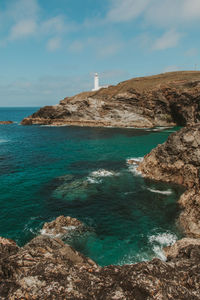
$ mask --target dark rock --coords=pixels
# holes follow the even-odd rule
[[[5,125],[12,124],[14,122],[12,121],[0,121],[0,125]]]
[[[100,299],[104,300],[119,299],[153,300],[178,299],[200,299],[200,274],[199,270],[200,266],[200,245],[190,245],[184,248],[179,248],[175,256],[171,258],[169,262],[165,262],[155,259],[149,262],[144,262],[133,265],[119,266],[110,266],[102,268],[96,265],[92,260],[85,257],[68,245],[64,244],[60,239],[43,236],[38,236],[15,253],[8,253],[5,260],[1,260],[1,267],[0,278],[0,299],[71,299]]]
[[[200,121],[200,107],[199,103],[200,91],[200,72],[186,71],[188,72],[175,72],[140,78],[133,79],[122,82],[115,86],[111,86],[106,89],[101,89],[96,92],[85,92],[72,97],[68,97],[61,101],[59,105],[51,106],[45,106],[32,115],[24,119],[21,123],[24,125],[41,124],[46,125],[62,125],[93,126],[138,127],[171,126],[178,125],[183,126],[196,123]]]
[[[184,209],[179,218],[180,223],[186,234],[190,237],[200,238],[200,191],[200,176],[199,178],[200,170],[200,124],[196,125],[186,127],[177,132],[172,134],[164,144],[158,146],[149,153],[139,165],[138,170],[146,177],[156,180],[158,180],[180,184],[185,186],[186,190],[179,200],[179,204]]]

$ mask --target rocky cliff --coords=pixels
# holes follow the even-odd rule
[[[166,250],[168,257],[168,261],[164,262],[158,259],[154,259],[149,262],[144,262],[133,265],[100,267],[90,259],[83,256],[68,245],[63,243],[61,239],[44,235],[40,235],[20,249],[13,241],[1,238],[0,239],[0,299],[4,300],[25,299],[43,299],[65,299],[70,300],[81,299],[86,300],[95,299],[110,300],[114,299],[127,300],[160,300],[173,299],[196,300],[200,299],[200,241],[190,239],[186,239],[175,246]],[[52,222],[45,224],[43,228],[53,230],[58,234],[69,226],[79,227],[83,225],[77,220],[62,216]]]
[[[177,132],[172,134],[164,144],[159,145],[148,154],[140,164],[138,169],[141,171],[144,176],[155,180],[159,180],[181,184],[187,189],[178,201],[183,209],[179,219],[181,225],[184,229],[187,235],[193,237],[200,238],[200,124],[195,125],[186,127]]]
[[[137,78],[122,82],[115,86],[111,86],[107,88],[103,88],[95,92],[87,92],[71,97],[66,98],[57,105],[44,107],[32,115],[26,118],[22,122],[23,125],[41,124],[48,125],[68,125],[93,126],[139,127],[168,126],[178,125],[183,126],[196,123],[200,121],[200,107],[199,103],[200,97],[200,72],[196,71],[187,71],[183,72],[175,72],[140,78]]]

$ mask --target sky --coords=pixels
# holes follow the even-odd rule
[[[200,69],[200,0],[51,0],[0,0],[0,106],[33,106],[54,105],[64,98],[93,88],[93,75],[95,71],[99,73],[101,85],[114,84],[134,77],[143,76],[178,70],[189,70]]]

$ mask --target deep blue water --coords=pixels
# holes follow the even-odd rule
[[[161,247],[169,244],[182,234],[175,224],[179,213],[177,201],[182,191],[180,187],[144,179],[136,173],[135,168],[127,165],[127,158],[141,158],[153,148],[166,140],[169,134],[178,128],[154,131],[150,130],[101,128],[61,127],[29,126],[22,126],[18,123],[25,117],[37,110],[37,108],[0,108],[0,120],[14,120],[14,125],[0,125],[0,205],[1,209],[0,224],[0,235],[6,237],[14,239],[18,244],[22,245],[38,234],[44,222],[53,220],[60,215],[68,215],[78,218],[89,226],[90,230],[80,236],[72,237],[66,241],[71,243],[75,248],[102,265],[131,263],[151,258],[155,256],[162,256]]]

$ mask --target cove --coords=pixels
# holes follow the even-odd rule
[[[183,191],[179,186],[151,181],[143,178],[136,172],[136,167],[127,165],[127,159],[131,158],[140,159],[160,143],[163,143],[176,128],[165,129],[159,128],[151,130],[103,128],[57,127],[33,126],[22,126],[18,123],[26,116],[34,112],[36,108],[0,109],[0,120],[11,119],[17,123],[9,125],[1,125],[0,130],[0,203],[1,207],[0,230],[0,235],[15,240],[19,245],[23,245],[39,233],[43,223],[51,221],[60,215],[68,215],[77,218],[88,225],[88,231],[80,236],[72,236],[66,239],[73,247],[103,266],[111,264],[127,264],[150,259],[155,256],[163,258],[161,248],[172,243],[183,235],[176,224],[179,211],[177,200]]]

